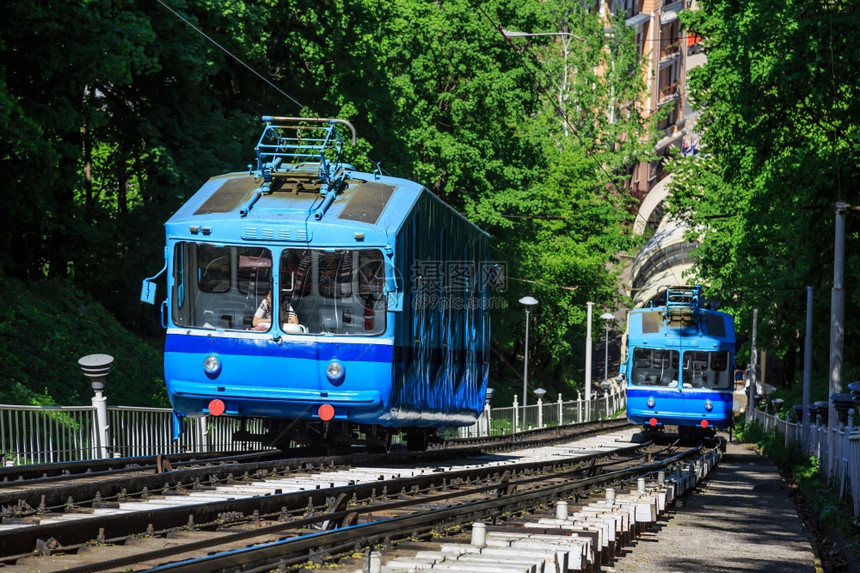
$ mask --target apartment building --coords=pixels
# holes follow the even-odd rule
[[[627,26],[634,29],[637,49],[644,62],[643,72],[648,88],[642,107],[652,114],[667,106],[672,110],[658,125],[663,137],[657,142],[655,150],[658,160],[633,167],[630,180],[631,193],[642,200],[666,175],[660,157],[667,155],[673,147],[679,149],[683,143],[686,100],[685,77],[687,54],[686,33],[682,30],[679,14],[691,0],[599,0],[601,14],[607,16],[610,11],[618,18],[623,18]]]

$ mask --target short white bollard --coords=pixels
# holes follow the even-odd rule
[[[471,544],[473,546],[480,548],[486,547],[486,525],[482,522],[475,522],[472,527]]]
[[[381,552],[377,550],[370,551],[365,554],[363,573],[381,573],[382,565],[381,556]]]

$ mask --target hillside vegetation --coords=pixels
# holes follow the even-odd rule
[[[88,405],[93,394],[90,380],[83,375],[77,363],[78,359],[88,354],[103,353],[115,357],[112,372],[106,380],[105,391],[109,404],[133,406],[168,406],[163,380],[161,352],[130,333],[99,304],[65,282],[57,280],[45,280],[26,284],[0,275],[0,308],[4,309],[0,322],[0,370],[3,382],[0,386],[0,403],[39,405]]]
[[[491,375],[495,387],[522,388],[525,315],[518,300],[527,294],[541,302],[530,314],[529,381],[532,387],[570,395],[584,381],[587,302],[612,310],[626,304],[616,285],[624,252],[636,252],[641,239],[628,234],[637,206],[624,186],[632,179],[627,166],[652,159],[657,119],[645,109],[643,69],[631,29],[620,16],[606,20],[578,3],[448,0],[444,2],[357,0],[329,2],[214,0],[203,2],[134,2],[130,0],[70,0],[55,3],[9,0],[0,19],[0,202],[0,274],[23,281],[61,280],[96,300],[130,331],[146,339],[162,335],[157,318],[135,304],[143,278],[155,275],[164,265],[164,222],[211,176],[244,169],[254,161],[262,115],[332,117],[352,122],[358,140],[345,142],[344,160],[358,169],[383,172],[419,182],[493,237],[493,259],[505,268],[506,284],[494,293]],[[38,381],[54,364],[30,366],[20,353],[15,368],[27,367],[27,384],[41,397]],[[506,39],[500,30],[561,31],[563,35]],[[67,358],[73,375],[77,354],[112,350],[84,344]],[[31,335],[30,327],[11,322],[17,341]]]

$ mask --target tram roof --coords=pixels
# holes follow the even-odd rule
[[[655,348],[676,347],[682,339],[684,347],[701,350],[715,349],[717,347],[733,347],[736,339],[733,316],[727,313],[705,308],[701,308],[699,318],[695,318],[693,314],[677,314],[668,319],[666,315],[666,307],[638,308],[628,314],[628,341],[631,346],[649,346]]]
[[[325,199],[315,167],[310,165],[307,170],[297,169],[290,171],[289,176],[276,178],[268,187],[255,173],[242,172],[230,173],[210,178],[166,223],[168,237],[219,242],[249,241],[339,245],[353,244],[357,247],[393,244],[393,236],[400,228],[422,193],[432,194],[426,188],[410,180],[347,170],[343,185],[330,205],[324,205]]]

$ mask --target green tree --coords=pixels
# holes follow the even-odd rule
[[[834,202],[857,203],[860,168],[857,140],[860,105],[856,96],[860,78],[860,57],[851,40],[860,30],[860,15],[853,1],[790,1],[774,4],[750,1],[701,0],[699,10],[683,14],[689,29],[703,35],[708,64],[692,72],[689,84],[693,99],[704,108],[699,122],[704,156],[677,162],[670,209],[686,218],[699,241],[697,274],[735,312],[742,330],[749,330],[753,308],[760,309],[759,344],[782,356],[787,383],[793,381],[798,370],[805,327],[805,286],[815,287],[816,373],[827,379],[829,295],[833,278]],[[848,246],[846,254],[846,342],[860,334],[860,326],[850,318],[857,315],[860,293],[852,287],[860,276],[858,255],[851,245],[860,227],[853,213],[848,215]],[[858,348],[845,344],[846,381],[857,375]]]
[[[415,158],[410,176],[423,183],[495,236],[496,257],[508,265],[508,290],[497,295],[511,305],[493,314],[496,373],[514,384],[521,371],[515,357],[523,352],[523,313],[516,301],[526,293],[539,298],[530,350],[534,385],[563,392],[582,382],[587,300],[612,309],[620,302],[613,263],[617,254],[634,246],[627,230],[632,209],[620,184],[627,166],[646,156],[652,145],[650,125],[637,106],[645,89],[631,34],[622,21],[610,20],[611,33],[606,41],[605,24],[597,15],[556,2],[526,4],[502,1],[482,5],[479,11],[469,2],[456,0],[442,3],[399,2],[395,21],[411,33],[392,34],[386,68],[392,69],[395,108],[410,155]],[[524,31],[573,33],[583,40],[554,36],[505,41],[498,27]]]
[[[596,16],[560,2],[528,3],[498,0],[479,5],[463,0],[428,3],[420,0],[335,0],[331,2],[212,0],[133,2],[129,0],[76,0],[38,3],[12,0],[5,5],[0,31],[0,197],[4,200],[1,272],[27,280],[55,277],[74,281],[128,327],[159,332],[157,317],[136,303],[140,279],[160,269],[164,220],[211,175],[243,169],[251,160],[261,115],[312,115],[352,120],[360,138],[347,159],[360,168],[376,167],[420,182],[494,235],[498,258],[509,265],[509,291],[497,295],[512,305],[494,315],[494,345],[502,371],[514,378],[522,340],[522,313],[514,302],[527,292],[539,298],[532,358],[537,384],[563,391],[568,380],[580,380],[586,300],[613,308],[617,302],[613,265],[616,254],[632,246],[626,231],[631,209],[618,183],[625,169],[648,149],[649,127],[638,112],[641,76],[629,32],[622,21],[610,21],[610,35]],[[553,37],[507,42],[498,27],[531,31],[569,31],[585,40]]]

